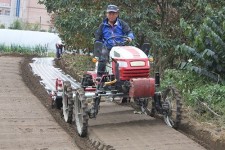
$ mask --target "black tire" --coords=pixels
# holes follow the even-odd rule
[[[72,122],[72,118],[73,104],[73,99],[72,95],[73,96],[71,84],[69,81],[64,81],[63,84],[63,94],[62,105],[63,117],[65,121],[65,122],[70,123]]]
[[[55,102],[54,106],[55,104],[55,108],[60,109],[62,108],[62,98],[60,97],[56,97]]]
[[[181,100],[181,96],[176,88],[172,87],[168,87],[162,94],[162,105],[163,105],[169,108],[167,110],[166,108],[166,113],[164,113],[164,120],[167,125],[173,128],[177,129],[179,126],[181,122],[181,118],[182,110],[181,112],[182,105]]]
[[[121,103],[126,103],[130,102],[130,98],[124,97],[123,97],[121,101]]]
[[[79,89],[76,92],[74,100],[73,116],[76,126],[78,134],[82,137],[86,137],[88,132],[88,104],[87,102],[84,93],[85,95],[83,88]]]

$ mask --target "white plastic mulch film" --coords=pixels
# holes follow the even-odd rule
[[[59,34],[54,33],[44,32],[32,31],[18,30],[4,29],[0,29],[0,45],[4,45],[3,44],[7,46],[15,45],[29,47],[35,47],[37,46],[46,47],[46,49],[50,52],[55,52],[55,45],[60,39],[58,35]]]

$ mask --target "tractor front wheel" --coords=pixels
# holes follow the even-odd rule
[[[74,101],[73,116],[73,117],[75,121],[78,134],[82,137],[86,137],[88,132],[88,104],[86,100],[85,95],[83,88],[76,90],[76,92]]]
[[[165,123],[169,126],[175,128],[175,129],[180,125],[181,121],[181,113],[182,113],[181,109],[182,105],[181,100],[181,96],[176,88],[172,87],[169,87],[163,92],[162,97],[162,107],[164,111],[163,114]]]
[[[73,108],[72,110],[73,104],[73,99],[72,95],[73,96],[71,84],[69,81],[64,81],[63,84],[63,94],[62,105],[63,105],[62,107],[63,115],[65,122],[70,123],[72,122],[72,112]]]

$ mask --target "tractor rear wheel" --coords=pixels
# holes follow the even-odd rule
[[[164,120],[167,125],[176,129],[180,125],[181,121],[181,113],[182,113],[181,109],[182,105],[181,100],[181,96],[176,88],[172,87],[168,87],[162,95],[162,106],[165,112],[164,113]]]
[[[82,137],[86,137],[88,132],[88,102],[86,101],[85,94],[83,88],[77,90],[75,95],[73,113],[73,117],[75,121],[78,134]]]
[[[63,105],[62,107],[63,115],[65,122],[70,123],[72,122],[72,115],[73,107],[72,109],[73,105],[73,99],[72,95],[73,96],[71,84],[69,81],[64,81],[63,84],[63,94],[62,105]]]

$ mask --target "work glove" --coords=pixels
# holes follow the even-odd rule
[[[128,37],[128,41],[129,43],[132,42],[132,38]]]

